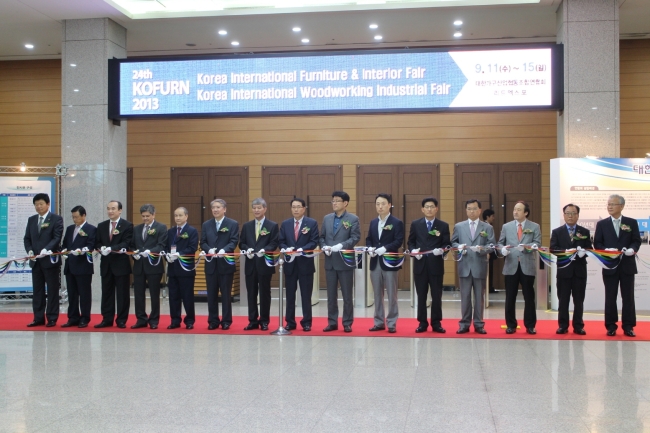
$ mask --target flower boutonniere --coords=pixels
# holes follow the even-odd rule
[[[620,229],[627,232],[631,232],[631,230],[630,226],[626,225],[627,224],[622,224],[620,227]]]
[[[48,223],[44,223],[41,225],[41,229],[49,227],[50,224]]]
[[[349,229],[350,228],[352,224],[348,221],[343,221],[342,224],[345,229]]]
[[[224,233],[229,231],[230,230],[226,227],[224,227],[220,229],[219,232],[224,232]]]
[[[383,230],[392,230],[393,226],[392,224],[390,225],[385,225],[383,228]]]
[[[529,229],[524,229],[522,233],[525,234],[532,234],[533,232],[533,230]]]
[[[117,229],[114,229],[112,233],[113,235],[117,235],[121,232]]]
[[[482,231],[478,234],[482,237],[486,238],[488,237],[488,233],[486,231]]]
[[[182,239],[188,239],[189,237],[188,233],[186,232],[184,233],[182,233],[180,237]]]
[[[427,233],[434,236],[440,236],[440,232],[438,230],[434,229],[433,229]]]
[[[303,227],[303,229],[301,231],[302,234],[308,234],[308,233],[310,230],[310,228],[308,227]]]
[[[156,229],[150,229],[147,231],[147,235],[154,235],[156,233]]]
[[[82,236],[83,237],[89,236],[82,230],[84,229],[81,229],[78,231],[78,235]]]
[[[587,236],[576,232],[573,237],[574,239],[581,240],[587,239]]]
[[[264,226],[259,233],[260,236],[264,236],[269,234],[270,233]]]

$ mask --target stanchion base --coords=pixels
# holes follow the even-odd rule
[[[291,335],[291,332],[281,326],[276,330],[271,332],[270,334],[273,335]]]

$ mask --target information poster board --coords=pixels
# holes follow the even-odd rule
[[[633,159],[560,158],[551,160],[551,230],[563,224],[562,208],[570,202],[580,206],[580,217],[578,223],[590,230],[593,239],[596,224],[599,220],[609,217],[606,206],[608,198],[611,194],[618,194],[624,197],[626,202],[622,215],[638,219],[642,242],[642,246],[638,254],[645,262],[650,263],[650,247],[648,243],[650,228],[650,159]],[[586,310],[604,311],[604,286],[602,280],[601,268],[594,259],[588,258],[588,280],[584,306]],[[638,273],[635,278],[635,301],[637,310],[650,310],[650,269],[637,259]],[[556,292],[552,290],[553,295],[552,304],[557,305]],[[551,240],[549,232],[545,244]],[[620,309],[620,294],[618,304]]]
[[[47,193],[51,199],[50,208],[53,212],[56,208],[55,198],[56,182],[54,177],[0,177],[0,264],[15,258],[24,258],[26,254],[23,241],[28,218],[36,213],[33,204],[33,197],[39,193]],[[29,265],[18,267],[13,262],[8,271],[0,279],[0,292],[32,292],[31,269]]]

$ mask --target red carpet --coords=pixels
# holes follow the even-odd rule
[[[528,335],[523,328],[523,323],[519,321],[522,328],[513,335],[507,335],[501,327],[505,321],[497,319],[487,319],[485,328],[488,333],[484,335],[475,334],[472,329],[469,333],[459,335],[455,333],[458,328],[458,319],[444,319],[442,325],[448,332],[444,334],[433,333],[430,328],[426,333],[415,334],[418,323],[414,318],[398,319],[396,334],[390,334],[386,331],[372,332],[367,331],[373,326],[373,318],[356,318],[353,325],[353,333],[344,333],[340,322],[338,331],[325,333],[321,331],[327,324],[327,318],[315,316],[311,332],[304,332],[299,325],[297,330],[292,331],[292,336],[334,336],[357,337],[395,337],[418,338],[469,338],[492,339],[536,339],[565,340],[650,341],[650,322],[639,322],[635,328],[636,338],[624,337],[620,326],[615,337],[607,337],[603,321],[587,321],[585,328],[587,335],[581,336],[571,333],[560,335],[555,334],[557,327],[557,320],[537,320],[537,336]],[[49,328],[42,326],[31,328],[25,327],[33,318],[32,313],[0,313],[0,331],[68,332],[91,332],[188,334],[241,335],[269,335],[269,331],[243,331],[248,322],[246,317],[240,316],[233,317],[233,323],[228,331],[219,330],[207,331],[207,316],[197,316],[194,330],[187,330],[183,324],[180,329],[166,330],[170,322],[170,316],[162,316],[158,329],[141,328],[136,330],[129,329],[137,320],[131,315],[126,329],[120,329],[115,326],[110,328],[94,329],[93,325],[101,322],[101,315],[93,315],[90,325],[84,329],[73,327],[64,329],[60,326],[68,320],[63,314],[55,327]],[[271,319],[270,331],[275,330],[278,324],[277,316]]]

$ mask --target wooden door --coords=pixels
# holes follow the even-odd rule
[[[210,212],[206,212],[209,207],[209,199],[206,204],[208,187],[208,169],[202,168],[192,168],[188,167],[178,168],[171,167],[171,207],[170,211],[171,219],[170,223],[173,227],[173,214],[176,208],[183,207],[188,210],[188,224],[197,229],[200,235],[202,223],[210,217]]]
[[[399,167],[396,165],[362,165],[357,167],[357,211],[360,222],[361,239],[358,245],[365,246],[369,228],[370,221],[377,217],[375,199],[378,193],[385,193],[391,195],[393,208],[390,213],[400,218],[398,209],[401,209],[401,203],[399,199]]]

